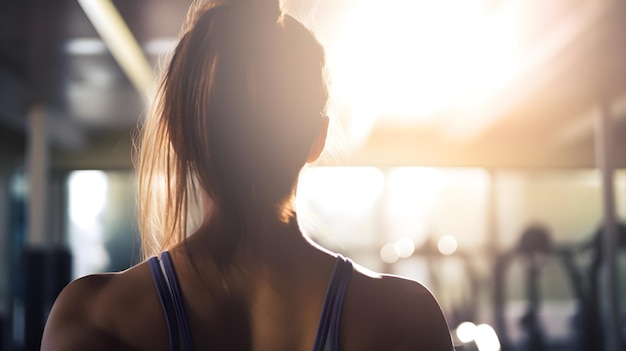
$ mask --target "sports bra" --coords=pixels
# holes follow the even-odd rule
[[[148,262],[166,320],[170,343],[170,350],[176,350],[193,351],[194,347],[186,314],[180,286],[169,252],[165,251],[158,256],[151,257]],[[314,344],[313,351],[339,351],[339,330],[343,303],[352,273],[352,261],[338,254],[336,261],[325,296]]]

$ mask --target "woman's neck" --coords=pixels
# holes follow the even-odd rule
[[[300,231],[295,213],[285,218],[276,210],[271,211],[257,211],[245,218],[225,215],[219,211],[213,211],[210,217],[206,217],[201,226],[188,239],[186,244],[192,247],[197,247],[203,252],[208,253],[220,246],[220,241],[231,236],[240,236],[241,240],[237,244],[237,254],[245,256],[253,255],[268,256],[280,254],[285,250],[295,249],[310,244]]]

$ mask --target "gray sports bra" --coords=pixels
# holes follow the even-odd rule
[[[170,350],[194,351],[194,347],[188,323],[179,282],[169,254],[166,250],[157,257],[151,257],[148,261],[152,275],[160,300],[166,320],[170,341]],[[339,328],[343,303],[352,272],[352,261],[338,254],[336,261],[326,293],[317,330],[313,351],[339,351]]]

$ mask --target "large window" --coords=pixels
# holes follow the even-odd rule
[[[444,308],[452,327],[464,320],[493,324],[494,265],[496,257],[515,248],[523,232],[532,224],[544,227],[555,247],[579,245],[590,241],[600,225],[603,212],[599,174],[593,170],[526,171],[487,171],[482,169],[432,168],[408,167],[382,169],[371,167],[312,167],[303,171],[298,187],[297,208],[300,225],[313,239],[328,248],[345,254],[364,267],[375,271],[403,275],[420,281],[433,291]],[[96,272],[123,270],[138,261],[139,255],[136,225],[134,177],[127,172],[77,171],[68,176],[68,239],[74,255],[74,277]],[[538,316],[549,338],[570,338],[577,302],[571,287],[571,277],[558,256],[548,255],[543,263],[539,279],[541,304]],[[511,339],[521,338],[520,320],[528,305],[525,265],[519,260],[512,260],[503,282],[505,289],[505,317]],[[621,221],[626,220],[626,171],[617,172],[616,184],[617,214]],[[582,268],[589,264],[590,254],[586,253],[574,262]],[[621,270],[626,269],[626,260],[621,259]],[[626,290],[626,281],[621,281],[623,295]]]

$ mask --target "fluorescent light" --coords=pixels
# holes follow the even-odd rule
[[[134,37],[119,13],[110,0],[78,0],[79,3],[83,10],[117,62],[128,77],[138,92],[144,97],[146,96],[153,86],[154,76],[152,68]]]
[[[106,47],[101,39],[95,38],[76,38],[68,41],[65,46],[65,50],[68,54],[75,55],[83,56],[100,55],[106,53]]]

